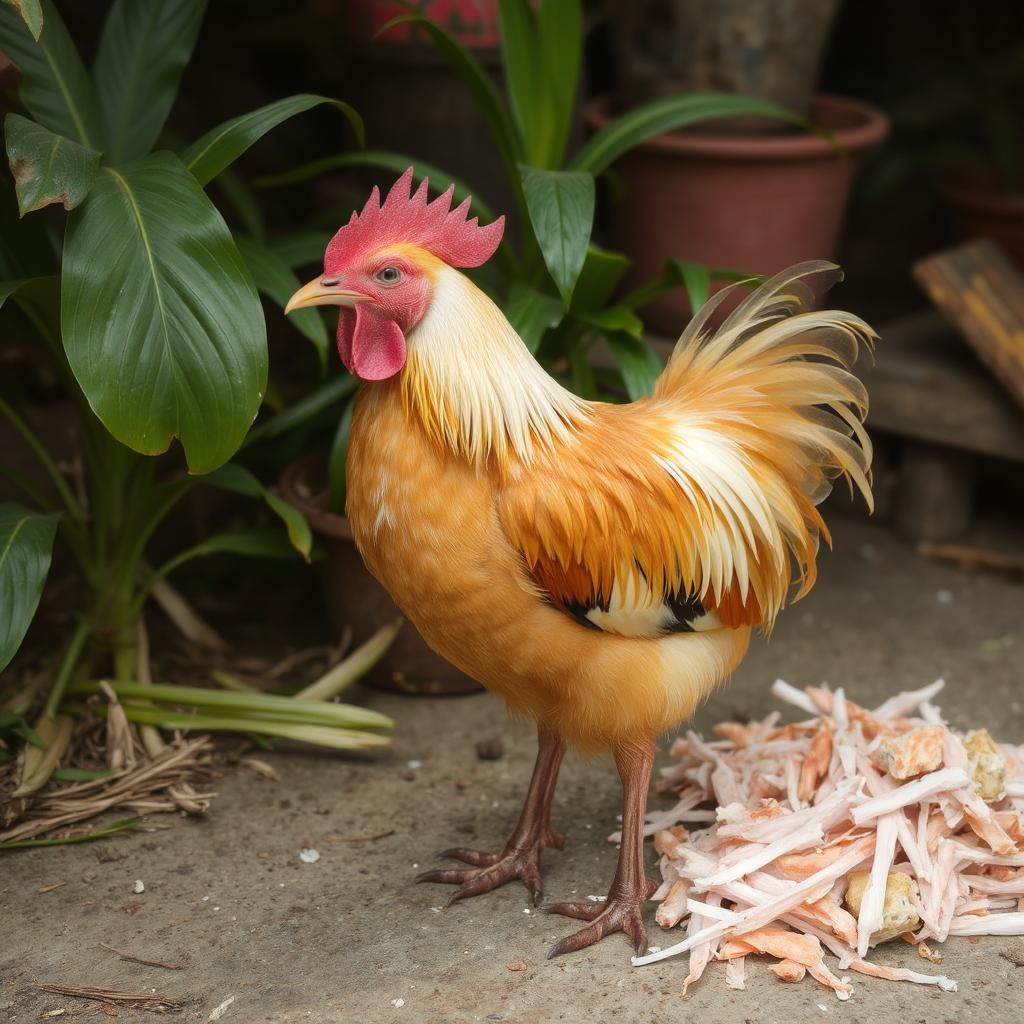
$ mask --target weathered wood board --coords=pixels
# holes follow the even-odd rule
[[[934,303],[953,324],[982,361],[1024,409],[1024,277],[997,245],[987,240],[977,240],[935,254],[917,263],[913,269],[914,275]]]

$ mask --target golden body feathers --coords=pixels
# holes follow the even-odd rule
[[[727,677],[745,652],[753,626],[769,629],[795,582],[799,597],[814,583],[817,537],[825,528],[816,508],[836,475],[848,476],[869,498],[870,449],[860,423],[866,404],[862,386],[844,367],[873,335],[859,319],[843,313],[802,312],[811,298],[800,280],[828,265],[805,265],[762,285],[715,333],[706,332],[707,306],[688,327],[651,398],[623,406],[584,402],[565,391],[537,365],[495,306],[462,275],[434,260],[435,302],[409,339],[409,363],[394,380],[363,386],[354,419],[348,465],[348,514],[366,563],[433,647],[462,669],[580,749],[596,750],[652,735],[690,715],[698,702]]]

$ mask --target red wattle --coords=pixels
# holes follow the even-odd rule
[[[364,380],[384,380],[400,372],[406,362],[406,345],[404,335],[397,323],[371,304],[361,302],[352,307],[341,307],[337,333],[338,351],[343,363],[350,372]]]

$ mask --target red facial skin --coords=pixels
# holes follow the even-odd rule
[[[341,306],[337,334],[338,353],[349,372],[365,380],[384,380],[402,371],[406,358],[405,334],[419,323],[428,308],[432,293],[432,283],[422,269],[404,255],[382,251],[362,260],[355,266],[325,266],[324,279],[337,280],[337,287],[366,295],[352,306]],[[386,277],[391,267],[401,274],[395,283],[381,279],[382,271]]]

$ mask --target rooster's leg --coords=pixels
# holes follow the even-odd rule
[[[590,921],[587,926],[557,943],[549,953],[549,957],[582,949],[617,931],[625,931],[639,954],[646,952],[647,942],[641,911],[642,905],[655,891],[657,884],[646,877],[644,866],[644,821],[647,793],[653,762],[653,744],[619,747],[614,754],[623,789],[623,809],[622,836],[617,868],[605,902],[588,901],[559,903],[545,908],[548,912]]]
[[[515,878],[521,879],[538,905],[542,896],[540,865],[541,850],[549,846],[563,848],[565,836],[550,827],[551,808],[560,765],[565,751],[565,743],[554,733],[538,728],[538,753],[526,799],[515,830],[501,852],[488,852],[456,847],[445,851],[440,856],[461,860],[472,866],[468,868],[445,868],[428,871],[417,877],[417,882],[436,882],[460,885],[448,901],[449,905],[459,900],[487,892]]]

